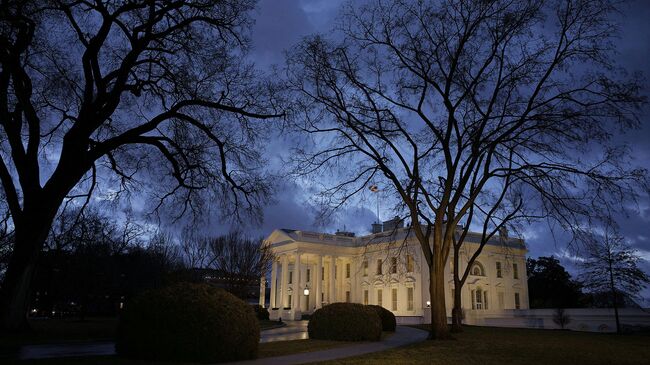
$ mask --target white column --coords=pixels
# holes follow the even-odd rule
[[[265,302],[266,282],[266,278],[264,274],[260,279],[260,293],[259,304],[261,307],[265,307]]]
[[[300,280],[301,282],[301,266],[300,257],[301,257],[300,253],[296,252],[295,257],[294,273],[293,296],[292,301],[293,299],[294,305],[291,307],[298,311],[301,311],[302,298],[303,294],[301,285]]]
[[[328,303],[333,303],[337,301],[336,298],[335,276],[336,258],[336,257],[332,255],[330,260],[329,290],[329,294]]]
[[[288,297],[288,257],[286,254],[282,256],[282,266],[281,270],[282,270],[281,274],[282,276],[281,280],[282,280],[280,291],[280,303],[281,309],[287,307],[288,305],[287,301]]]
[[[312,279],[315,298],[315,305],[317,309],[322,307],[322,300],[321,302],[322,294],[322,268],[323,262],[322,255],[318,255],[316,262],[315,275],[312,275]]]
[[[274,259],[272,265],[271,286],[270,300],[270,304],[271,308],[277,308],[276,296],[277,286],[276,284],[277,280],[277,261],[278,260]]]

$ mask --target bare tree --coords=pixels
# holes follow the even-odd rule
[[[345,6],[336,42],[316,35],[297,45],[288,56],[287,70],[292,87],[297,93],[297,129],[309,137],[299,151],[294,165],[299,176],[320,175],[321,201],[330,211],[351,202],[371,183],[383,184],[396,203],[396,212],[409,221],[428,265],[432,316],[431,338],[448,338],[443,272],[452,248],[455,262],[471,225],[483,227],[480,248],[470,255],[469,268],[484,246],[500,228],[520,219],[553,218],[565,227],[574,227],[577,220],[635,197],[637,185],[645,182],[646,172],[628,167],[626,149],[614,146],[610,138],[617,130],[639,126],[637,112],[645,100],[639,94],[641,79],[622,77],[611,54],[614,27],[609,19],[617,2],[604,0],[480,1],[471,0],[375,1],[358,7],[352,3]],[[454,281],[458,295],[469,269],[455,265]],[[460,324],[460,295],[455,298],[454,322]]]
[[[616,232],[613,227],[608,224],[602,234],[591,231],[585,232],[582,237],[586,248],[586,258],[580,265],[582,269],[580,279],[590,291],[610,293],[612,306],[614,309],[617,333],[621,333],[621,329],[618,310],[620,305],[619,298],[626,296],[637,297],[639,292],[650,282],[650,278],[638,265],[642,260],[637,251],[627,243],[625,237]]]
[[[213,259],[212,268],[221,276],[227,290],[236,295],[242,298],[246,298],[246,289],[252,285],[255,285],[268,271],[273,260],[273,253],[269,246],[263,244],[263,239],[259,238],[254,239],[247,237],[240,232],[235,231],[209,240],[210,247]]]
[[[104,197],[113,198],[133,191],[151,193],[147,200],[156,208],[165,208],[176,217],[188,211],[206,215],[213,205],[225,216],[236,217],[242,212],[256,214],[258,206],[266,201],[269,191],[258,141],[267,128],[260,120],[282,116],[276,106],[276,87],[245,61],[254,0],[140,1],[7,0],[0,3],[0,179],[15,230],[14,247],[0,293],[0,312],[3,327],[13,329],[24,327],[28,289],[37,255],[43,246],[54,218],[64,202],[76,199],[82,206],[105,184]],[[209,195],[211,205],[200,204],[204,192]]]

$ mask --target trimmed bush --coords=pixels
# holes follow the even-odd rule
[[[381,337],[381,321],[376,311],[361,304],[351,303],[333,303],[315,311],[312,315],[308,325],[309,338],[314,339],[349,341],[379,341]]]
[[[259,305],[252,305],[252,309],[253,309],[256,315],[259,320],[269,320],[270,316],[270,315],[267,309]]]
[[[256,358],[260,336],[260,327],[254,312],[248,304],[226,291],[203,284],[180,283],[169,287],[146,292],[127,305],[121,316],[118,327],[116,350],[118,354],[142,359],[205,362],[223,362]]]
[[[366,306],[376,311],[380,318],[382,327],[382,331],[395,332],[396,328],[396,320],[395,316],[392,312],[381,306],[375,305]]]

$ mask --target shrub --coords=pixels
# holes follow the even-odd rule
[[[396,328],[396,320],[395,316],[392,312],[381,306],[375,305],[366,306],[376,311],[381,320],[382,330],[385,331],[395,332]]]
[[[309,338],[316,339],[347,341],[363,341],[365,340],[376,341],[380,340],[381,334],[381,321],[375,310],[369,308],[361,304],[351,303],[333,303],[315,311],[312,315],[308,325]]]
[[[252,309],[253,309],[256,315],[259,320],[269,320],[270,316],[270,315],[267,309],[259,305],[252,305]]]
[[[260,332],[259,322],[250,306],[226,291],[203,284],[182,283],[160,289],[152,290],[144,293],[126,306],[119,321],[116,348],[118,354],[144,359],[204,362],[221,362],[255,358],[257,355]]]

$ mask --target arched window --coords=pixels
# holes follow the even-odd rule
[[[485,276],[485,271],[483,267],[479,262],[475,262],[471,269],[470,273],[475,276]]]

